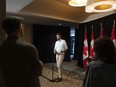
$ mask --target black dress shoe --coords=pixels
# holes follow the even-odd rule
[[[59,78],[59,77],[54,80],[57,82],[63,81],[62,80],[62,78]]]

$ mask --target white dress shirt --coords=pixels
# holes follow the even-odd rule
[[[56,53],[57,52],[59,54],[65,54],[65,52],[62,52],[66,49],[68,49],[68,47],[66,41],[62,39],[56,41],[54,49]]]

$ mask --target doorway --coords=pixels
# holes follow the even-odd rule
[[[70,30],[70,60],[74,60],[75,47],[75,28],[71,27]]]

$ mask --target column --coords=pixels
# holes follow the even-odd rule
[[[1,27],[1,23],[4,18],[5,18],[6,14],[6,0],[0,0],[0,45],[2,43],[5,38],[6,34],[5,36],[5,33]],[[0,70],[0,87],[5,87],[4,82],[3,76],[1,72],[1,67]]]

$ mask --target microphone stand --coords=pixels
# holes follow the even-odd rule
[[[42,77],[50,81],[51,82],[55,82],[54,75],[54,57],[53,50],[54,44],[52,44],[51,48],[51,52],[52,64],[51,63],[52,69],[52,79],[50,79],[42,75]]]
[[[51,50],[52,62],[52,79],[49,81],[54,82],[55,82],[54,75],[54,58],[53,49],[55,44],[53,43],[51,47],[52,49]]]

